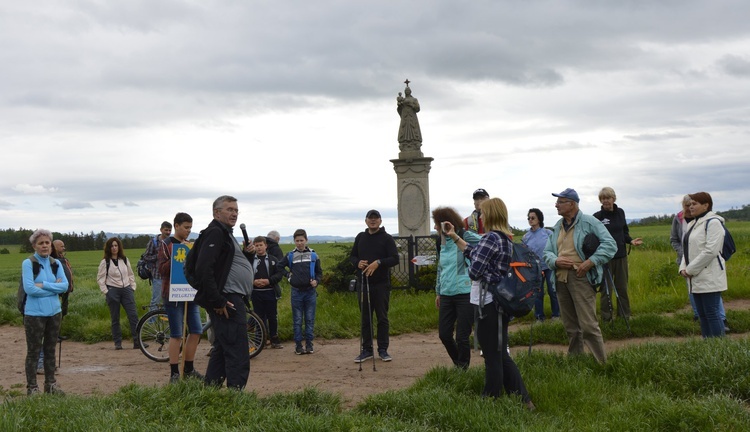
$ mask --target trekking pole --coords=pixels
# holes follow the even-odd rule
[[[608,278],[609,272],[608,264],[603,264],[603,274],[602,285],[604,289],[604,294],[606,297],[609,309],[611,325],[614,330],[614,312],[613,308],[610,288],[611,286],[609,282],[610,278]],[[618,299],[618,305],[619,303],[619,297]]]
[[[614,292],[617,300],[618,306],[618,310],[621,314],[626,323],[627,331],[632,334],[632,331],[630,326],[628,317],[625,315],[622,304],[621,304],[619,296],[615,286]],[[605,274],[608,285],[614,287],[614,283],[612,273],[607,265],[605,268]],[[610,310],[612,310],[611,303],[610,304]],[[614,318],[613,321],[614,324]]]
[[[366,285],[367,287],[367,291],[366,295],[368,300],[368,309],[367,311],[370,324],[370,334],[372,343],[374,344],[374,338],[372,310],[373,308],[371,302],[370,292],[369,285],[369,276],[365,276]],[[373,364],[373,371],[376,371],[376,362],[374,353],[374,349],[372,354]]]
[[[364,294],[363,279],[360,274],[359,293],[359,303],[361,315],[361,319],[365,318],[364,317],[364,303],[363,292]],[[362,333],[361,324],[360,325],[360,361],[363,356],[364,352],[364,334]],[[359,362],[359,372],[363,371],[362,370],[362,361]]]

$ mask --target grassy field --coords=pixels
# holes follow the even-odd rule
[[[750,430],[750,376],[746,372],[750,366],[750,341],[746,339],[696,340],[657,345],[645,344],[611,353],[607,365],[598,365],[588,356],[578,358],[535,352],[515,358],[539,409],[533,413],[526,412],[512,399],[485,400],[478,397],[483,383],[483,368],[473,368],[467,372],[440,368],[432,371],[410,389],[373,396],[351,411],[343,411],[339,397],[310,389],[303,392],[260,398],[253,394],[211,390],[188,383],[156,389],[129,386],[112,396],[18,399],[6,396],[1,430],[49,430],[62,426],[62,430],[88,430],[91,424],[114,430],[169,430],[208,427],[214,430],[535,430]],[[669,244],[669,226],[633,227],[630,235],[643,238],[645,245],[630,252],[631,333],[621,320],[602,326],[605,340],[653,336],[697,336],[700,332],[688,309],[685,281],[678,276],[675,255]],[[77,283],[63,332],[79,341],[110,340],[108,311],[94,279],[101,252],[69,252]],[[433,292],[396,291],[391,298],[391,334],[431,331],[438,327]],[[315,334],[322,338],[357,337],[358,313],[356,299],[352,293],[331,293],[320,289]],[[750,222],[728,223],[739,250],[728,265],[729,290],[724,295],[725,300],[750,298]],[[14,301],[23,254],[0,255],[0,324],[21,325]],[[512,345],[528,344],[532,328],[534,342],[566,344],[566,337],[559,321],[520,327],[510,335]],[[750,332],[750,310],[727,310],[728,318],[734,334]],[[287,286],[280,307],[280,332],[283,339],[291,338],[291,316]],[[330,265],[331,245],[315,245],[325,271]],[[145,281],[139,281],[137,304],[146,305],[151,294]],[[530,324],[531,316],[518,321]],[[141,252],[130,251],[133,258]]]

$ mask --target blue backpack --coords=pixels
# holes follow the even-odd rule
[[[720,253],[722,257],[727,262],[736,251],[736,246],[732,236],[724,224],[722,222],[722,227],[724,230],[724,239],[722,249]],[[708,225],[710,221],[717,218],[710,218],[706,220],[705,229],[707,234]]]
[[[318,258],[316,251],[311,250],[310,273],[310,278],[315,280],[315,263]],[[293,250],[287,254],[288,267],[290,272],[288,277],[291,277],[291,272],[293,261],[293,255],[295,251]]]

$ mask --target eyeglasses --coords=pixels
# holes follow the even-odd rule
[[[223,208],[219,210],[225,211],[229,213],[234,213],[239,215],[240,213],[238,209],[236,208]]]
[[[566,204],[571,202],[573,202],[568,200],[564,201],[557,200],[555,204],[558,205]]]
[[[534,216],[530,217],[527,217],[527,221],[528,220],[536,219],[536,217],[532,217]]]

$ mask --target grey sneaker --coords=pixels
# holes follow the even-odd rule
[[[36,373],[38,375],[44,375],[44,371],[43,367],[41,368],[37,368]]]
[[[282,349],[285,347],[280,343],[271,343],[271,348],[274,349]]]
[[[306,350],[306,354],[314,354],[314,348],[312,343],[308,344],[307,343]]]
[[[171,373],[169,383],[171,384],[179,382],[180,378],[180,374],[178,373]]]
[[[39,387],[36,385],[32,386],[27,388],[27,396],[35,396],[41,394]]]
[[[385,362],[389,362],[392,361],[392,357],[384,350],[380,350],[378,354],[379,354],[380,359]]]
[[[362,363],[372,358],[374,354],[370,351],[365,350],[358,356],[354,359],[355,364],[356,363]]]
[[[47,393],[60,395],[64,395],[65,394],[57,384],[56,382],[51,384],[46,384],[45,382],[44,388],[44,392]]]
[[[295,349],[295,354],[297,355],[301,355],[306,354],[306,351],[304,349],[301,344],[299,345],[297,345]]]

